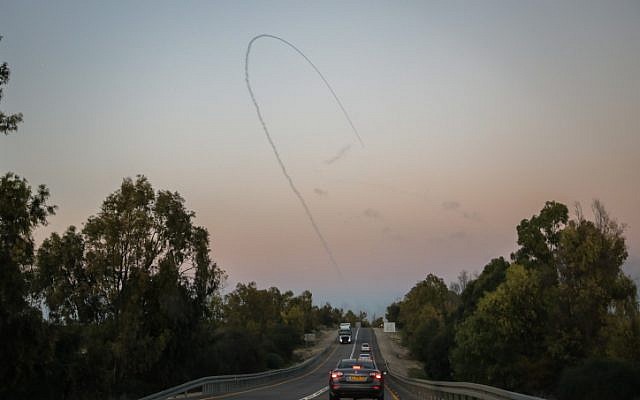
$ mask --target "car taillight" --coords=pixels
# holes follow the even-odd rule
[[[379,372],[372,372],[371,371],[370,376],[374,377],[374,378],[379,380],[382,379],[382,374]]]
[[[331,374],[331,378],[335,379],[340,377],[343,376],[343,373],[339,371],[335,372],[332,372]]]
[[[357,365],[353,365],[355,366],[351,367],[355,370],[357,370],[361,369],[361,366]]]

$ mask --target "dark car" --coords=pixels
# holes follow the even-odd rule
[[[384,400],[384,375],[376,366],[372,360],[366,360],[344,359],[339,361],[335,369],[330,371],[329,384],[329,400],[337,400],[343,397],[356,399],[365,398]]]

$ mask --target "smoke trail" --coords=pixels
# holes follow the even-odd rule
[[[287,180],[291,189],[300,202],[314,230],[331,262],[340,276],[342,276],[340,269],[336,261],[332,251],[320,230],[303,196],[297,188],[287,170],[276,146],[270,134],[251,86],[249,75],[249,59],[252,46],[255,41],[261,38],[269,38],[277,40],[289,46],[304,58],[318,74],[332,94],[359,141],[362,147],[364,147],[364,143],[337,95],[325,77],[304,53],[291,43],[277,36],[265,34],[261,34],[252,38],[249,43],[246,51],[245,60],[245,80],[251,98],[256,110],[258,118],[276,158],[283,174]]]
[[[351,149],[351,145],[347,145],[340,149],[336,155],[325,161],[325,164],[329,165],[334,163],[335,162],[340,160],[346,156],[347,152]]]
[[[260,38],[269,38],[277,40],[287,45],[304,58],[320,77],[333,96],[357,138],[362,148],[364,148],[364,143],[350,117],[336,93],[328,81],[312,61],[299,49],[294,45],[286,40],[276,36],[268,34],[262,34],[252,38],[249,43],[247,48],[245,60],[245,76],[248,88],[251,95],[254,100],[253,92],[250,85],[248,77],[248,65],[249,57],[253,43]]]

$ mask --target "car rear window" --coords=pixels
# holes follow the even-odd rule
[[[362,368],[370,369],[374,369],[374,366],[372,362],[370,361],[361,361],[357,363],[362,366]]]
[[[359,365],[361,368],[366,369],[375,369],[375,368],[372,362],[367,360],[362,360],[344,359],[346,360],[341,360],[338,365],[339,370],[340,369],[351,368],[355,365]]]
[[[354,365],[356,364],[356,360],[341,360],[338,365],[338,368],[350,368]]]

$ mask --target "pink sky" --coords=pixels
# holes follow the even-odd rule
[[[378,313],[430,272],[452,281],[461,270],[478,271],[494,256],[508,256],[516,247],[515,225],[539,211],[547,199],[570,205],[579,200],[587,210],[593,198],[600,198],[612,215],[628,225],[629,264],[624,268],[637,280],[640,276],[640,5],[636,2],[530,3],[497,2],[462,4],[421,2],[409,3],[331,2],[319,4],[219,2],[213,3],[57,4],[3,4],[0,60],[9,62],[13,74],[2,104],[3,112],[23,111],[25,120],[18,134],[0,139],[0,171],[14,171],[34,184],[47,183],[60,210],[38,237],[83,223],[126,176],[147,175],[156,189],[178,190],[212,236],[213,256],[229,274],[229,288],[239,281],[299,291],[310,288],[318,300]],[[298,201],[291,192],[269,148],[244,85],[243,55],[250,38],[259,33],[276,33],[304,50],[333,84],[367,145],[361,149],[328,91],[301,57],[276,42],[258,42],[252,56],[252,83],[275,142],[336,257],[345,280],[338,280]]]

